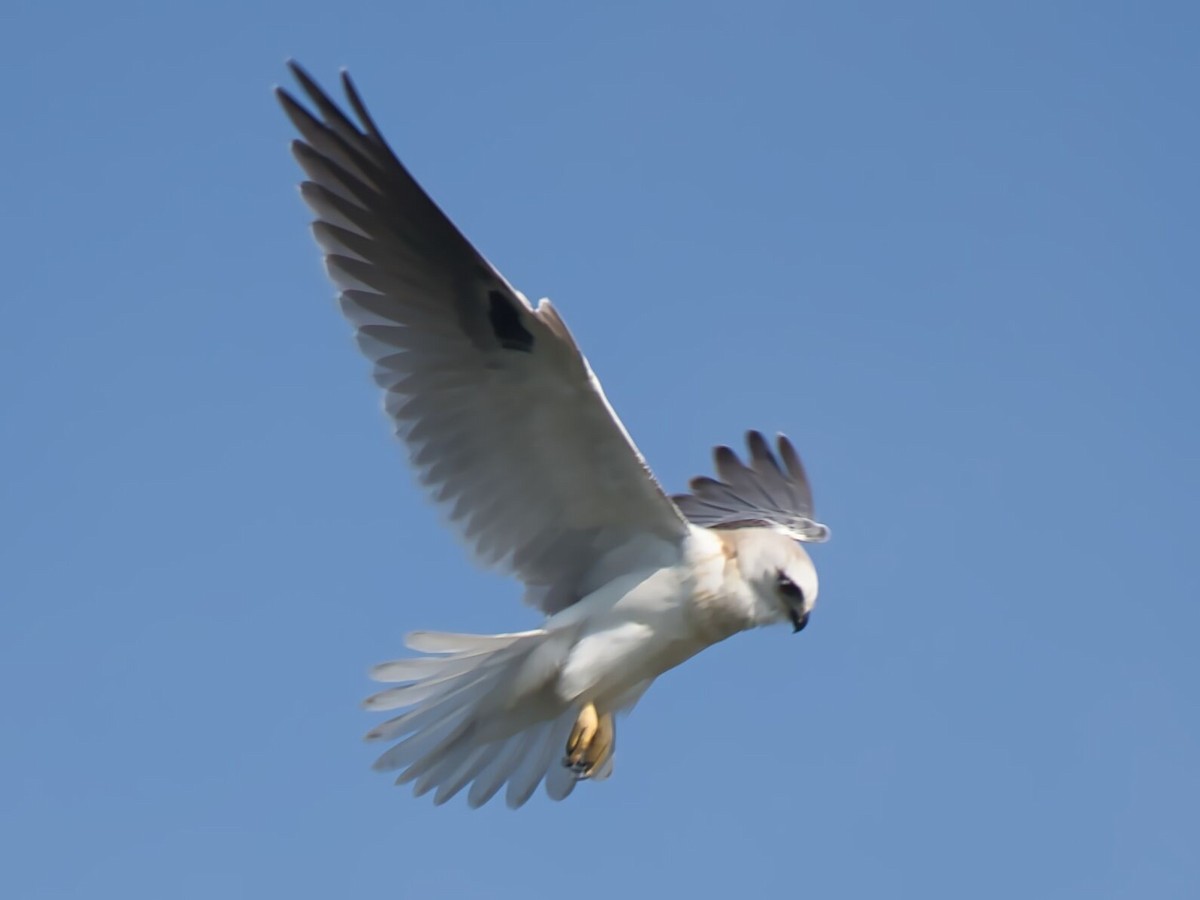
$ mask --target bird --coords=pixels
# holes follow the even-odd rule
[[[340,303],[383,394],[383,406],[419,477],[478,562],[511,574],[524,584],[524,600],[545,615],[540,628],[504,634],[409,633],[405,645],[416,654],[374,666],[372,679],[390,685],[363,701],[367,709],[395,714],[369,731],[366,739],[388,745],[373,766],[440,805],[466,789],[468,806],[479,808],[504,788],[508,807],[524,806],[542,782],[551,800],[563,800],[582,781],[604,781],[614,772],[617,714],[628,712],[657,677],[720,641],[753,627],[790,623],[796,633],[806,627],[818,593],[817,571],[802,544],[827,540],[830,530],[814,518],[810,484],[796,449],[783,434],[773,444],[759,431],[747,432],[745,459],[726,445],[713,450],[716,477],[694,477],[686,494],[665,493],[613,409],[566,324],[548,299],[533,305],[478,252],[410,174],[385,141],[346,70],[340,74],[349,114],[295,61],[287,63],[309,106],[279,86],[275,95],[298,134],[290,150],[306,176],[299,192],[315,216],[312,230]]]

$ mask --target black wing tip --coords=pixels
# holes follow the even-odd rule
[[[717,445],[713,450],[714,467],[719,477],[726,478],[731,470],[739,470],[745,467],[738,453],[727,445]]]
[[[324,115],[340,116],[341,112],[337,105],[312,74],[292,58],[285,63],[302,90]],[[339,70],[343,85],[351,84],[347,71],[344,67]],[[350,96],[352,104],[355,97]]]
[[[308,116],[308,112],[298,100],[285,88],[276,84],[272,89],[272,93],[277,103],[285,115],[295,128],[299,130],[298,120]]]
[[[745,440],[750,460],[761,456],[772,461],[791,455],[799,456],[792,442],[783,432],[776,432],[775,448],[762,432],[756,429],[750,429],[745,432]],[[735,461],[741,464],[741,458],[737,451],[726,445],[719,445],[713,448],[714,458]]]
[[[776,450],[763,432],[756,429],[746,431],[745,437],[747,448],[751,459],[763,459],[772,463],[777,463]],[[777,433],[776,442],[782,450],[782,442],[787,440],[781,433]]]
[[[782,432],[775,432],[775,444],[774,448],[761,431],[751,429],[746,432],[746,441],[752,457],[760,455],[773,462],[784,461],[785,465],[789,457],[799,458],[799,454],[790,438]]]
[[[800,455],[792,441],[783,434],[779,434],[777,439],[780,457],[791,478],[799,484],[805,484],[807,480],[806,472]]]
[[[301,65],[294,59],[289,59],[285,64],[304,92],[314,103],[321,105],[322,101],[328,103],[329,99],[314,77]]]
[[[284,108],[286,112],[297,111],[311,118],[311,116],[306,109],[295,96],[292,92],[285,87],[280,85],[274,85],[272,91],[277,100]]]
[[[716,528],[768,527],[785,532],[800,541],[821,542],[829,539],[829,528],[813,519],[811,490],[803,466],[791,440],[781,432],[775,434],[774,446],[760,430],[748,430],[745,435],[748,452],[747,465],[730,446],[718,445],[713,450],[717,479],[703,474],[688,481],[692,493],[677,495],[671,499],[683,507],[690,520]],[[742,492],[746,496],[734,496],[735,508],[730,507],[726,498],[712,495],[717,488]],[[756,499],[755,492],[764,496]]]
[[[305,67],[298,62],[293,56],[285,60],[285,65],[295,78],[306,88],[310,86],[318,90],[320,90],[315,80]]]
[[[293,58],[288,58],[284,63],[308,99],[318,106],[329,102],[328,97],[308,71]],[[324,127],[320,121],[289,89],[276,85],[273,90],[277,100],[294,124],[300,125],[296,121],[297,116],[320,127]]]
[[[298,163],[303,167],[305,160],[312,162],[324,162],[325,158],[315,150],[305,141],[299,138],[295,138],[290,141],[289,148],[291,153]]]
[[[344,92],[355,113],[366,132],[378,142],[386,146],[382,133],[377,126],[373,118],[368,111],[359,91],[347,68],[343,67],[339,71],[339,77]]]

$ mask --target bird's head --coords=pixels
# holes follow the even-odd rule
[[[812,561],[801,545],[791,538],[767,528],[744,528],[726,532],[727,542],[736,549],[738,571],[751,596],[753,624],[757,626],[788,622],[797,633],[805,627],[818,593],[818,577]]]

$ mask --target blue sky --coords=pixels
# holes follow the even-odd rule
[[[1197,10],[1184,3],[613,3],[568,9],[558,3],[17,3],[2,31],[5,300],[0,306],[0,705],[3,709],[0,895],[17,898],[713,896],[1142,898],[1194,896],[1200,884],[1200,728],[1195,510],[1200,497],[1198,241]],[[328,85],[348,65],[397,152],[485,254],[527,295],[554,297],[650,464],[670,489],[709,469],[709,448],[755,428],[786,431],[802,449],[834,541],[815,550],[823,591],[808,631],[741,635],[661,679],[624,726],[616,776],[559,804],[435,808],[369,771],[366,667],[396,654],[408,628],[499,631],[536,625],[515,584],[474,568],[412,483],[308,238],[285,121],[269,93],[292,55]]]

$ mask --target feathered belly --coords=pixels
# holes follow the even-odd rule
[[[639,685],[678,665],[704,648],[708,643],[697,636],[686,612],[687,594],[672,571],[661,570],[619,594],[618,599],[604,603],[598,598],[568,654],[557,680],[556,693],[565,702],[592,701],[608,706]]]

